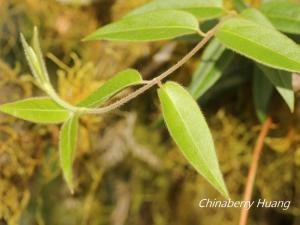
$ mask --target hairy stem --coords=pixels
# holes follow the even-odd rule
[[[270,129],[272,122],[272,118],[268,117],[263,124],[263,125],[256,143],[253,154],[253,158],[250,167],[245,188],[243,201],[251,201],[254,183],[257,170],[258,164],[264,145],[264,141]],[[241,212],[240,217],[239,225],[246,225],[247,223],[249,211],[247,208],[242,208]]]
[[[179,61],[174,65],[164,72],[158,76],[149,81],[148,83],[127,96],[107,106],[95,109],[82,109],[82,112],[90,114],[100,114],[108,112],[118,108],[119,107],[135,98],[154,86],[161,82],[161,81],[179,68],[184,64],[192,57],[213,37],[217,30],[218,26],[218,25],[214,27],[214,28],[207,32],[203,39],[186,55]]]
[[[45,84],[43,85],[43,89],[49,96],[49,97],[59,105],[64,108],[70,110],[68,111],[76,112],[80,112],[86,109],[84,108],[80,108],[72,105],[61,98],[56,92],[53,88],[51,84]]]

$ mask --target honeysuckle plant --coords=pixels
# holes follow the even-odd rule
[[[119,20],[100,28],[82,40],[86,41],[103,40],[124,42],[131,41],[138,42],[168,40],[187,35],[197,35],[200,40],[192,50],[173,66],[153,79],[145,81],[137,70],[131,69],[121,71],[76,105],[69,104],[59,96],[51,83],[39,44],[37,27],[33,33],[32,47],[28,45],[22,34],[21,40],[30,69],[39,88],[44,91],[47,97],[31,98],[1,105],[0,111],[34,123],[57,124],[63,124],[60,131],[59,150],[60,162],[64,178],[70,190],[74,192],[72,166],[76,148],[77,134],[80,116],[88,114],[103,114],[118,108],[156,85],[164,121],[171,136],[184,156],[195,169],[200,174],[218,191],[227,199],[229,196],[218,162],[212,137],[210,131],[196,100],[198,99],[220,79],[224,71],[232,61],[235,52],[251,60],[256,69],[253,79],[254,100],[258,118],[263,122],[268,114],[268,107],[273,89],[277,90],[290,109],[294,110],[294,94],[292,86],[292,73],[300,73],[300,47],[284,33],[295,34],[300,34],[300,5],[286,1],[270,1],[261,5],[259,9],[250,8],[240,0],[235,1],[236,11],[229,11],[224,8],[221,0],[155,0],[131,12]],[[206,45],[207,44],[191,83],[187,89],[175,82],[169,81],[164,83],[164,79],[178,69]],[[108,100],[122,90],[134,86],[138,87],[131,94],[107,105]],[[209,20],[217,21],[215,26],[205,33],[201,28],[203,23]]]

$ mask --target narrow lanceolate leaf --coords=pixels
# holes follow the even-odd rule
[[[189,93],[181,86],[173,82],[168,82],[162,86],[164,87],[159,88],[158,93],[160,100],[164,119],[166,122],[167,127],[172,137],[185,157],[198,172],[203,176],[224,196],[228,199],[228,193],[222,175],[220,171],[212,137],[206,122],[197,104]]]
[[[294,42],[286,36],[272,28],[241,18],[234,18],[226,21],[221,25],[216,35],[219,41],[229,48],[234,50],[243,55],[256,61],[271,67],[292,72],[300,72],[300,47]]]
[[[106,82],[98,89],[78,104],[78,106],[85,107],[98,107],[111,97],[123,89],[130,86],[139,84],[142,82],[142,78],[138,71],[131,69],[127,69],[117,74],[112,78]]]
[[[45,62],[43,56],[40,46],[39,39],[39,33],[37,27],[34,27],[34,32],[32,41],[32,45],[34,50],[40,66],[42,71],[43,78],[45,81],[49,81],[49,77]]]
[[[222,0],[179,0],[181,1],[175,0],[154,0],[147,4],[140,7],[128,14],[128,16],[130,16],[164,9],[176,9],[185,11],[191,13],[199,19],[203,20],[205,19],[209,19],[217,17],[221,15],[223,11],[222,4]]]
[[[41,98],[30,98],[20,101],[5,104],[0,106],[0,111],[16,117],[22,119],[33,122],[40,123],[60,123],[64,121],[69,117],[70,113],[68,111],[57,104],[54,101],[47,97]]]
[[[292,112],[294,111],[295,97],[292,84],[292,73],[280,70],[276,70],[262,65],[258,65],[258,66],[268,78],[275,87],[286,103],[291,111]]]
[[[197,99],[219,80],[223,72],[229,64],[233,57],[233,52],[225,49],[225,48],[217,39],[213,39],[206,48],[201,58],[200,63],[193,76],[193,79],[189,88],[191,95],[196,99]]]
[[[300,34],[300,4],[298,3],[294,3],[286,1],[280,1],[276,0],[276,1],[267,2],[261,6],[261,10],[270,20],[274,26],[278,29],[283,32],[295,34]]]
[[[254,75],[253,80],[253,96],[256,113],[257,117],[262,124],[266,119],[268,115],[269,111],[269,106],[272,95],[274,89],[272,84],[259,68],[255,67]]]
[[[78,128],[78,116],[76,115],[72,115],[63,125],[61,129],[60,136],[59,146],[60,160],[62,170],[64,178],[65,179],[70,190],[73,194],[73,176],[72,167],[74,156],[74,151],[76,147]]]
[[[26,59],[28,63],[30,68],[33,75],[40,84],[44,81],[42,73],[42,68],[39,63],[39,60],[34,51],[33,48],[28,45],[23,35],[21,33],[21,42],[24,49]]]
[[[186,12],[174,10],[162,10],[160,11],[155,11],[143,14],[144,15],[137,15],[125,18],[121,20],[105,26],[99,29],[85,38],[84,40],[99,40],[103,39],[107,40],[130,41],[151,41],[169,39],[179,36],[198,32],[199,28],[198,22],[196,18],[191,14]]]

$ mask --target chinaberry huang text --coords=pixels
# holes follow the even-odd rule
[[[245,208],[248,210],[253,207],[262,208],[278,208],[284,210],[288,210],[290,206],[291,202],[292,201],[268,201],[265,199],[259,199],[255,201],[241,201],[225,200],[221,200],[204,198],[199,201],[199,207],[202,208]]]

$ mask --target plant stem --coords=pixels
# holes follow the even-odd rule
[[[47,84],[44,84],[43,87],[43,89],[49,96],[54,101],[59,105],[64,108],[70,110],[68,111],[77,112],[81,112],[85,110],[85,108],[82,108],[74,106],[62,99],[58,95],[51,85]]]
[[[100,114],[108,112],[113,110],[119,107],[135,98],[143,93],[160,82],[165,78],[182,66],[184,64],[200,50],[214,35],[217,31],[218,25],[206,33],[203,39],[186,55],[179,61],[174,65],[164,72],[158,76],[149,81],[146,85],[138,89],[132,93],[125,97],[107,106],[95,109],[82,109],[82,112],[90,114]]]
[[[254,183],[257,170],[258,164],[264,144],[264,141],[270,129],[272,122],[272,118],[268,117],[263,124],[263,125],[258,138],[256,142],[253,154],[253,158],[250,167],[245,188],[243,201],[251,201]],[[239,225],[246,225],[248,217],[249,211],[247,208],[242,208],[241,212],[240,217]]]

